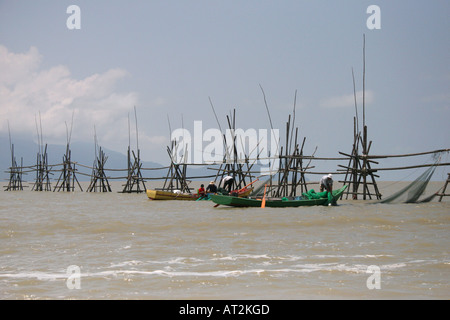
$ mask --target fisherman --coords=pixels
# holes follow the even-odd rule
[[[201,186],[198,190],[198,194],[200,198],[205,198],[206,196],[206,191],[204,187],[204,184],[201,184]]]
[[[330,193],[332,193],[333,187],[332,173],[327,175],[323,176],[320,181],[320,192],[323,192],[324,190],[324,189]]]
[[[232,176],[225,176],[222,181],[224,184],[223,183],[223,188],[226,189],[228,188],[228,192],[230,193],[233,185],[234,179]]]
[[[209,193],[215,193],[213,194],[217,193],[217,186],[216,186],[214,181],[211,181],[207,188],[206,187],[206,192]]]

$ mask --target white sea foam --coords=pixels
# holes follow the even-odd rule
[[[0,279],[4,278],[21,279],[33,279],[40,280],[51,281],[59,279],[67,279],[67,276],[68,277],[66,273],[55,273],[35,272],[22,272],[18,273],[1,273],[0,275]]]

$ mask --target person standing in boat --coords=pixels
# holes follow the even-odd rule
[[[206,187],[206,192],[209,193],[213,193],[213,194],[217,193],[217,186],[216,186],[214,181],[211,181],[207,188]]]
[[[333,187],[333,183],[332,174],[328,174],[328,175],[323,176],[320,181],[320,192],[322,192],[325,190],[329,192],[330,193],[332,193]]]
[[[224,183],[223,186],[224,189],[228,189],[226,190],[230,193],[231,191],[234,180],[235,179],[231,176],[225,176],[222,181]]]

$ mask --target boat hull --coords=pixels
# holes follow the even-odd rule
[[[176,193],[168,191],[157,190],[153,190],[147,189],[146,192],[149,199],[154,200],[177,200],[192,201],[196,201],[199,197],[199,196],[195,194],[181,193]]]
[[[219,205],[224,205],[236,207],[261,207],[262,202],[261,199],[240,198],[238,197],[219,195],[212,195],[211,198],[213,202]],[[328,198],[320,198],[322,199],[292,200],[272,200],[268,199],[265,203],[265,207],[278,207],[276,208],[285,207],[283,208],[290,207],[311,206],[324,205],[328,205]],[[333,191],[334,202],[340,197],[345,190],[347,186],[345,186],[340,189]]]

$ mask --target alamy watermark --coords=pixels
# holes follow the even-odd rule
[[[174,141],[176,146],[172,151],[172,160],[177,163],[196,164],[229,163],[235,162],[242,163],[246,161],[253,164],[257,164],[261,166],[261,174],[269,174],[278,170],[278,161],[275,161],[279,154],[279,129],[258,129],[250,128],[246,130],[240,128],[236,129],[227,129],[223,134],[219,129],[211,128],[204,130],[202,121],[194,121],[194,129],[192,134],[188,129],[178,128],[171,133],[171,141]]]
[[[81,10],[79,6],[75,5],[71,5],[67,7],[66,13],[71,15],[67,18],[66,23],[66,25],[69,30],[77,30],[81,29]]]
[[[71,290],[76,289],[81,289],[81,268],[76,265],[72,265],[67,268],[66,273],[68,277],[66,281],[66,284],[67,288]]]
[[[367,8],[366,13],[370,15],[366,21],[366,25],[369,30],[380,29],[381,29],[381,10],[379,6],[377,5],[371,5]]]
[[[66,13],[71,15],[66,19],[66,25],[69,30],[77,30],[81,29],[81,8],[77,5],[71,5],[66,8]],[[366,25],[369,30],[381,29],[381,8],[377,5],[371,5],[367,7],[366,13],[370,15],[366,21]]]
[[[375,265],[372,265],[367,267],[366,273],[371,273],[366,282],[366,285],[369,290],[377,289],[381,289],[381,271],[380,267]]]

